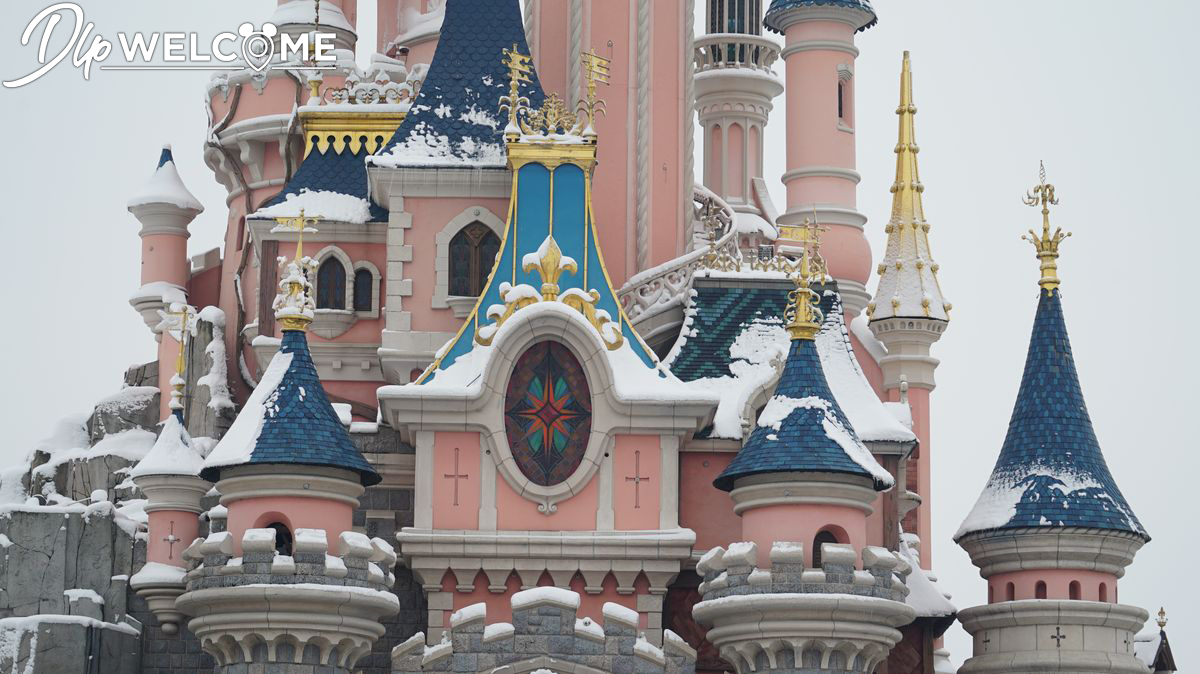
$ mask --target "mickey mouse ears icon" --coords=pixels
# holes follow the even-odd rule
[[[270,63],[274,55],[275,45],[272,39],[278,34],[278,29],[274,24],[264,23],[261,30],[256,31],[253,24],[247,22],[239,25],[238,32],[243,38],[241,50],[242,55],[248,66],[257,72],[262,72]]]

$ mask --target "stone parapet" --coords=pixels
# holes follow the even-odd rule
[[[538,670],[585,673],[626,672],[689,674],[695,671],[695,653],[682,638],[667,629],[662,648],[651,643],[638,629],[645,619],[638,612],[612,602],[604,604],[602,621],[577,616],[581,596],[573,591],[552,587],[539,587],[515,593],[511,598],[512,623],[487,623],[486,606],[481,602],[456,611],[450,618],[450,627],[437,645],[426,646],[424,634],[419,633],[392,651],[393,674],[414,674],[418,672],[492,672],[496,674],[513,674]]]
[[[904,580],[912,570],[909,564],[887,549],[868,546],[861,551],[861,569],[856,569],[860,556],[850,545],[822,544],[820,568],[805,568],[802,544],[778,542],[771,547],[769,567],[759,567],[757,546],[753,543],[738,543],[710,550],[696,565],[704,580],[699,589],[704,599],[692,609],[696,621],[710,627],[707,638],[738,672],[872,672],[902,637],[896,628],[912,622],[916,612],[904,603],[909,591]]]
[[[276,551],[275,532],[270,529],[248,529],[242,538],[242,557],[232,557],[232,533],[220,532],[195,541],[183,554],[195,566],[187,573],[187,592],[176,601],[180,611],[191,617],[187,627],[198,637],[205,651],[215,656],[220,672],[234,672],[246,664],[296,665],[287,671],[312,671],[349,672],[385,630],[380,620],[395,614],[400,605],[389,589],[394,582],[395,552],[388,543],[353,532],[342,532],[338,538],[336,555],[330,554],[325,530],[297,529],[291,556]]]
[[[974,641],[974,655],[959,670],[960,674],[1051,672],[1077,674],[1105,672],[1145,674],[1146,666],[1134,656],[1134,636],[1144,625],[1148,615],[1142,608],[1101,602],[1041,600],[1021,600],[968,608],[959,612],[958,618]]]
[[[1095,529],[1072,528],[998,530],[979,532],[960,538],[957,542],[969,555],[985,579],[997,574],[1038,569],[1064,569],[1094,571],[1121,577],[1145,542],[1143,538],[1133,533]]]

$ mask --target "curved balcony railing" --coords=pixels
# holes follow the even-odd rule
[[[747,68],[757,70],[769,71],[780,55],[781,48],[774,40],[757,35],[736,33],[716,33],[697,37],[694,41],[694,59],[697,73],[724,68]]]

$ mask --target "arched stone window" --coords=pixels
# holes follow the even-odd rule
[[[1108,602],[1108,591],[1107,584],[1103,582],[1099,584],[1099,593],[1098,597],[1100,602]]]
[[[1035,599],[1047,599],[1047,584],[1043,581],[1038,581],[1035,586]]]
[[[463,228],[451,239],[449,250],[449,294],[457,296],[477,296],[482,292],[495,261],[496,255],[500,247],[500,239],[488,226],[477,220]]]
[[[1079,600],[1082,598],[1081,585],[1079,581],[1072,581],[1069,585],[1069,599],[1074,600]]]
[[[330,257],[318,266],[316,290],[317,295],[316,304],[317,309],[327,309],[344,310],[346,297],[346,271],[342,262],[334,257]]]
[[[289,556],[292,554],[293,544],[293,538],[291,533],[287,526],[280,522],[274,522],[265,527],[275,531],[275,548],[277,554]]]
[[[1016,598],[1015,583],[1011,582],[1006,583],[1006,588],[1005,601],[1015,601]]]
[[[364,268],[360,268],[355,271],[354,277],[353,296],[353,309],[357,312],[368,312],[373,310],[373,290],[374,276],[369,269]]]
[[[822,564],[822,553],[821,546],[826,543],[835,544],[839,542],[837,537],[832,531],[826,530],[822,530],[816,534],[813,544],[813,568],[820,568]]]

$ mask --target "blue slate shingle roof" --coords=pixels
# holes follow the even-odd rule
[[[834,6],[845,7],[864,11],[870,14],[869,20],[864,24],[858,27],[857,31],[862,31],[873,26],[877,23],[877,17],[869,0],[772,0],[764,19],[764,25],[773,31],[782,32],[782,28],[776,21],[780,13],[790,9],[806,6]]]
[[[819,408],[795,408],[782,422],[778,431],[769,426],[755,426],[742,448],[729,465],[714,481],[714,486],[725,491],[732,490],[736,479],[760,473],[789,472],[844,473],[873,479],[878,490],[892,486],[877,477],[849,456],[840,444],[829,436],[824,427],[826,411]],[[791,344],[789,355],[774,395],[797,399],[818,398],[826,402],[829,414],[840,424],[855,442],[859,442],[856,434],[830,390],[820,363],[815,341],[794,339]]]
[[[693,311],[691,329],[695,331],[694,336],[688,336],[669,366],[670,371],[684,382],[705,378],[714,378],[733,375],[729,368],[729,348],[746,327],[756,320],[781,320],[787,305],[787,297],[792,285],[788,283],[777,287],[728,287],[704,285],[694,285],[695,295],[691,302]]]
[[[503,131],[508,115],[499,111],[499,99],[508,93],[508,70],[503,64],[503,50],[516,46],[521,54],[530,54],[518,0],[447,0],[440,38],[426,78],[406,118],[382,153],[405,141],[412,135],[446,136],[456,151],[467,140],[476,146],[491,144],[504,147]],[[541,107],[544,96],[535,71],[530,74],[531,82],[520,84],[521,94],[529,98],[531,107]],[[495,127],[463,120],[461,116],[473,109],[485,113],[499,124]]]
[[[266,399],[261,429],[248,460],[241,465],[264,464],[293,464],[334,467],[358,472],[363,486],[377,484],[381,479],[355,446],[326,395],[310,355],[304,330],[283,330],[280,354],[292,354],[291,363],[272,395]],[[222,467],[208,466],[201,471],[201,478],[216,482]],[[241,414],[258,414],[257,410],[244,409]]]
[[[1081,527],[1130,532],[1150,540],[1117,486],[1105,462],[1089,416],[1079,382],[1062,310],[1061,293],[1041,290],[1023,375],[1004,445],[982,497],[955,539],[980,531],[1040,527]],[[997,525],[996,518],[979,517],[975,514],[992,506],[1005,494],[1018,499],[1010,520]]]
[[[159,160],[156,168],[162,168],[165,164],[174,162],[173,155],[171,147],[167,146],[162,148]]]
[[[268,207],[284,202],[289,194],[300,194],[303,190],[336,192],[370,200],[371,222],[387,222],[388,211],[371,200],[368,193],[369,188],[365,163],[365,157],[369,154],[364,146],[356,154],[347,147],[339,154],[331,144],[323,153],[315,146],[280,193],[263,207]]]

